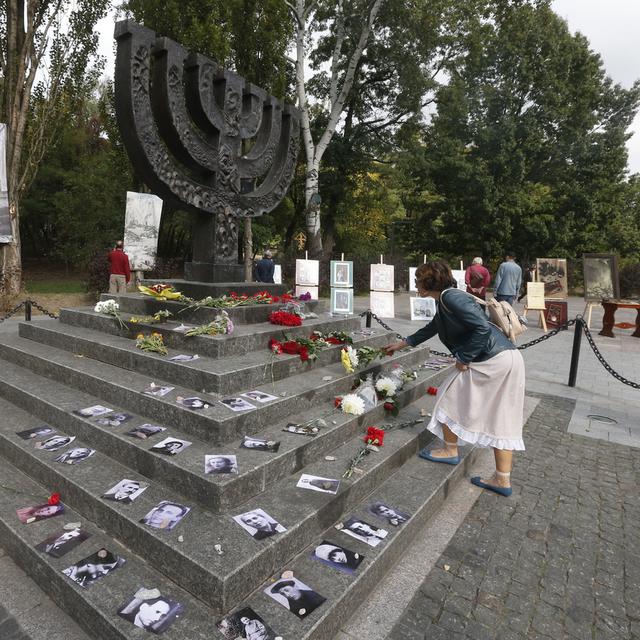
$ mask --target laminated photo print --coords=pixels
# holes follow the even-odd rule
[[[97,450],[85,447],[77,447],[79,448],[74,448],[67,451],[55,458],[56,462],[72,465],[79,464],[95,454]]]
[[[69,444],[75,440],[75,436],[67,436],[57,435],[42,441],[36,442],[34,447],[47,451],[55,451]]]
[[[402,526],[412,515],[401,511],[387,504],[387,503],[378,501],[371,504],[367,509],[368,512],[377,517],[384,520],[389,524],[393,526]]]
[[[264,403],[279,399],[278,396],[273,395],[259,391],[255,390],[240,394],[243,396],[250,399],[260,403]]]
[[[388,531],[374,526],[361,519],[352,516],[343,523],[336,525],[336,528],[340,530],[344,533],[374,548],[383,541],[388,534]]]
[[[85,408],[73,411],[74,414],[83,417],[88,418],[92,418],[110,413],[114,410],[113,409],[100,405],[95,405]]]
[[[53,428],[45,425],[38,427],[19,432],[15,432],[21,439],[26,440],[44,438],[52,435],[57,431]]]
[[[253,609],[247,607],[239,610],[231,614],[219,621],[216,625],[218,630],[226,640],[252,639],[259,640],[276,640],[277,635]]]
[[[253,510],[233,517],[234,521],[244,529],[256,540],[261,540],[283,532],[287,529],[279,523],[262,509],[255,509]]]
[[[326,599],[296,578],[282,579],[265,589],[264,593],[301,619],[305,618],[326,601]]]
[[[125,433],[128,436],[145,440],[153,436],[166,430],[166,428],[159,425],[149,424],[151,423],[146,423],[136,427]]]
[[[217,455],[205,455],[204,470],[205,474],[238,474],[237,456],[230,454],[219,454]]]
[[[60,503],[54,505],[48,504],[20,508],[16,510],[17,518],[24,524],[28,524],[64,514],[64,505]]]
[[[174,362],[186,362],[193,361],[199,359],[199,355],[195,354],[179,354],[168,359]]]
[[[271,452],[278,452],[281,443],[277,441],[255,438],[249,436],[245,436],[240,446],[246,449]]]
[[[95,418],[94,422],[102,426],[117,427],[132,419],[134,415],[130,414],[121,412],[115,412],[108,415]]]
[[[150,448],[150,451],[161,454],[173,456],[179,453],[192,444],[190,441],[180,439],[171,437],[167,437]]]
[[[339,545],[323,540],[310,554],[312,559],[320,561],[340,571],[353,575],[363,560],[364,556]]]
[[[303,488],[325,493],[336,494],[339,488],[340,481],[336,479],[329,479],[306,474],[302,474],[296,486],[299,488]]]
[[[204,409],[208,409],[210,405],[210,401],[203,399],[199,397],[189,397],[185,398],[178,396],[176,399],[176,403],[188,409],[196,411]]]
[[[318,426],[314,425],[289,423],[283,430],[284,431],[289,433],[293,433],[299,435],[305,435],[311,437],[317,436],[320,430]]]
[[[184,605],[161,594],[157,597],[158,589],[140,588],[131,598],[121,605],[117,612],[119,616],[130,622],[137,627],[156,634],[161,634],[169,628],[175,620],[179,618],[184,612]]]
[[[125,559],[105,549],[104,548],[61,571],[80,586],[86,588],[116,569],[122,566],[126,563]]]
[[[174,502],[166,501],[162,501],[157,505],[139,521],[155,529],[168,530],[173,529],[189,512],[191,508]]]
[[[175,387],[158,385],[152,383],[142,391],[143,394],[152,396],[157,397],[163,397],[175,389]]]
[[[228,408],[236,412],[246,411],[256,409],[256,406],[250,403],[242,397],[235,397],[231,398],[227,398],[219,401]]]
[[[124,479],[112,487],[101,496],[105,499],[125,503],[131,503],[145,491],[149,486],[149,484],[136,480]]]
[[[81,529],[73,529],[71,530],[60,530],[48,537],[40,543],[35,545],[35,549],[57,558],[61,557],[78,546],[84,541],[90,537],[89,533]]]

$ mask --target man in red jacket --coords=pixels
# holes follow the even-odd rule
[[[465,281],[467,286],[466,291],[479,298],[485,301],[486,295],[486,289],[489,284],[491,279],[490,274],[487,268],[483,266],[483,261],[481,257],[475,257],[472,262],[472,265],[467,268],[465,274]]]
[[[110,265],[109,294],[113,294],[126,293],[127,285],[131,278],[131,274],[129,260],[127,255],[123,249],[123,241],[118,239],[114,249],[109,252],[108,257]]]

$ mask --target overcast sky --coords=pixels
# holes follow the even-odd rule
[[[616,82],[628,88],[640,75],[640,0],[553,0],[552,5],[555,11],[568,22],[571,32],[579,31],[589,39],[592,49],[601,54],[607,74]],[[107,58],[107,73],[112,76],[114,63],[113,32],[113,15],[98,23],[98,29],[101,35],[99,52]],[[635,120],[631,129],[635,134],[628,142],[629,154],[629,169],[631,173],[640,172],[640,114]]]

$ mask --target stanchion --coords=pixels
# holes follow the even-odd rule
[[[371,328],[372,317],[372,313],[371,310],[368,310],[366,314],[366,328]]]
[[[24,305],[25,317],[25,321],[30,322],[32,318],[31,319],[32,313],[32,304],[30,300],[25,300]]]
[[[581,341],[583,330],[583,321],[582,316],[577,316],[575,325],[574,334],[572,353],[570,367],[568,386],[575,387],[580,353]]]

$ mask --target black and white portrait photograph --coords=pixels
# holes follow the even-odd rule
[[[196,411],[208,409],[210,405],[210,401],[203,399],[199,397],[189,397],[185,398],[180,396],[176,398],[176,403],[188,409]]]
[[[217,455],[205,455],[204,470],[206,474],[238,474],[237,456],[230,454],[219,454]]]
[[[330,309],[331,313],[347,315],[353,313],[353,289],[345,289],[331,288],[331,302]]]
[[[218,630],[226,640],[275,640],[277,635],[253,609],[249,608],[243,608],[229,615],[218,622],[216,626]]]
[[[254,390],[243,393],[241,395],[252,400],[256,401],[260,403],[264,403],[279,399],[278,397],[261,391]]]
[[[319,283],[319,260],[309,260],[297,259],[296,262],[295,283],[299,285],[313,285],[317,286]]]
[[[64,505],[60,503],[55,505],[45,504],[29,507],[25,507],[17,509],[16,512],[19,520],[24,524],[28,524],[64,514]]]
[[[55,451],[69,444],[75,440],[75,436],[68,436],[56,435],[46,440],[35,443],[36,448],[48,451]]]
[[[25,440],[42,438],[53,435],[57,431],[53,428],[48,426],[42,426],[15,433],[22,439]]]
[[[349,261],[330,261],[330,287],[353,287],[353,262]]]
[[[305,618],[326,601],[326,599],[302,582],[295,578],[279,580],[274,584],[265,589],[264,593],[300,618]]]
[[[430,322],[435,315],[436,311],[435,299],[431,297],[427,297],[423,298],[419,297],[410,297],[411,313],[411,320],[413,321]]]
[[[112,571],[122,566],[126,563],[125,559],[105,549],[104,548],[61,571],[80,586],[85,588],[91,585]]]
[[[302,474],[296,486],[299,488],[303,488],[325,493],[336,494],[339,488],[340,481],[336,479],[329,479],[306,474]]]
[[[395,314],[395,300],[393,292],[388,292],[372,291],[370,294],[370,305],[371,311],[380,317],[387,318],[393,318]]]
[[[394,292],[394,266],[385,264],[372,264],[370,267],[370,289],[373,291],[381,291]]]
[[[345,573],[354,574],[364,558],[364,556],[345,548],[323,540],[311,553],[311,557]]]
[[[245,435],[243,441],[240,446],[246,449],[270,452],[277,452],[280,446],[280,442],[276,441],[250,437]]]
[[[79,416],[88,418],[92,418],[110,413],[114,410],[113,409],[100,405],[96,405],[77,410],[74,410],[73,413]]]
[[[97,450],[85,447],[78,447],[69,450],[56,457],[54,461],[61,463],[72,465],[79,464],[95,454]]]
[[[282,532],[286,531],[286,528],[279,523],[262,509],[256,509],[233,517],[234,521],[237,523],[255,539],[260,540],[267,538]]]
[[[163,397],[175,389],[175,387],[167,386],[156,385],[155,383],[151,383],[149,386],[142,391],[143,394],[152,396],[157,397]]]
[[[341,531],[350,536],[367,544],[372,547],[376,547],[389,534],[386,530],[376,527],[362,520],[352,516],[342,524],[342,527],[338,526]]]
[[[144,599],[138,596],[137,592],[133,597],[126,602],[119,608],[117,612],[119,616],[135,625],[137,627],[156,634],[161,634],[168,629],[173,622],[184,612],[184,606],[179,602],[163,596]]]
[[[95,418],[94,421],[98,424],[102,426],[117,427],[127,422],[133,418],[132,414],[125,413],[121,412],[114,412],[108,415]]]
[[[60,530],[48,537],[40,543],[35,546],[37,550],[57,558],[61,557],[78,546],[84,541],[90,537],[90,534],[82,529],[78,528],[70,530]]]
[[[144,483],[137,480],[123,479],[104,493],[102,497],[109,500],[125,503],[131,503],[145,491],[150,486],[146,483]]]
[[[228,408],[236,412],[240,412],[245,411],[256,409],[256,406],[241,397],[233,397],[231,398],[226,398],[220,401],[224,405]]]
[[[283,430],[284,432],[293,433],[299,435],[305,435],[310,437],[314,437],[318,435],[320,429],[317,425],[297,424],[293,423],[289,423]]]
[[[181,452],[193,443],[191,442],[171,437],[167,437],[150,448],[150,450],[156,453],[173,456]]]
[[[168,359],[174,362],[186,362],[193,361],[199,359],[199,354],[178,354]]]
[[[156,529],[169,530],[173,529],[189,512],[191,508],[174,502],[166,501],[162,501],[142,518],[140,522]]]
[[[395,526],[399,526],[405,523],[410,518],[410,514],[401,511],[383,502],[377,501],[368,506],[368,512],[377,517],[386,520],[388,524]]]
[[[145,440],[153,436],[166,430],[166,428],[159,425],[145,423],[128,431],[125,435],[140,439]]]

